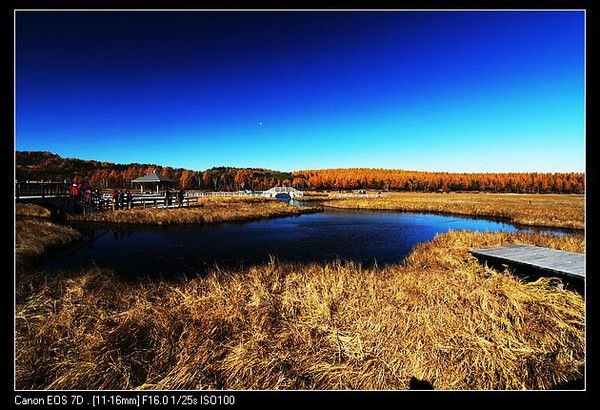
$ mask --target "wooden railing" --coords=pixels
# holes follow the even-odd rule
[[[168,202],[165,196],[134,196],[129,202],[126,197],[122,201],[118,200],[114,201],[110,195],[106,195],[101,198],[93,198],[91,202],[91,208],[94,210],[107,210],[130,209],[135,207],[148,208],[160,208],[185,206],[183,207],[195,206],[199,204],[199,196],[186,196],[180,203],[177,197],[171,197]],[[85,209],[86,203],[89,208],[89,203],[84,199],[82,202]]]
[[[263,196],[264,191],[209,192],[188,192],[180,203],[176,191],[172,193],[171,199],[167,202],[165,195],[149,194],[134,194],[129,201],[126,197],[121,200],[112,200],[112,194],[103,194],[98,196],[94,194],[90,197],[80,190],[80,195],[73,199],[82,207],[84,213],[112,210],[139,208],[168,208],[197,206],[201,203],[199,199],[209,197],[259,197]],[[71,183],[44,182],[27,182],[16,182],[15,194],[17,199],[34,198],[67,197],[71,196]]]
[[[25,197],[42,198],[49,197],[66,196],[70,196],[70,184],[65,182],[52,182],[24,181],[20,182],[15,182],[15,195],[17,199]]]

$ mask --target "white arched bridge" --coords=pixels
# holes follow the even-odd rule
[[[270,189],[262,192],[262,196],[272,197],[276,197],[279,194],[286,194],[290,196],[292,198],[301,197],[303,196],[303,192],[296,189],[292,187],[274,187]]]

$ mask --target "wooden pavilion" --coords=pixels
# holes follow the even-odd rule
[[[131,181],[133,185],[140,184],[140,192],[143,193],[145,189],[152,190],[156,187],[156,194],[165,189],[174,185],[175,181],[167,177],[165,177],[155,172],[151,173],[135,179]]]

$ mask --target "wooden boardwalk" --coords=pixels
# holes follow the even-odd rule
[[[556,275],[585,280],[585,255],[580,253],[575,253],[540,247],[529,245],[514,245],[510,246],[482,249],[470,250],[470,253],[481,260],[487,260],[494,262],[535,270]]]

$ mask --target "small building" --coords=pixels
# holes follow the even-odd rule
[[[131,181],[133,185],[139,184],[141,194],[147,190],[152,190],[156,189],[156,194],[175,184],[175,181],[167,177],[165,177],[155,172],[151,173],[135,179]]]

